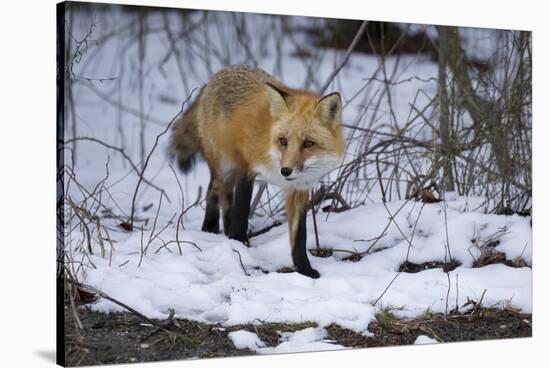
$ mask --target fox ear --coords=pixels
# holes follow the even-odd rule
[[[283,114],[287,112],[288,107],[287,106],[286,99],[288,96],[288,94],[280,89],[271,84],[266,83],[266,91],[268,99],[270,106],[271,115],[273,120],[278,120]]]
[[[341,118],[342,104],[340,94],[336,92],[334,92],[323,97],[318,103],[319,115],[321,123],[327,126],[331,126],[334,124],[341,122]]]

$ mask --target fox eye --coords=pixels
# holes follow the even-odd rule
[[[287,146],[288,143],[286,138],[283,137],[279,139],[280,144],[283,146]]]
[[[314,144],[314,142],[307,140],[303,142],[303,147],[305,148],[309,148],[313,146]]]

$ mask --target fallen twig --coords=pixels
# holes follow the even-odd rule
[[[239,258],[240,264],[246,276],[250,276],[250,275],[246,270],[243,264],[240,252],[234,249],[233,248],[233,252],[237,253]]]
[[[282,225],[282,222],[278,221],[275,221],[275,222],[261,229],[256,231],[252,231],[248,233],[248,237],[249,239],[265,233],[271,230],[273,228]]]
[[[171,333],[175,333],[169,330],[164,326],[160,323],[147,317],[141,313],[124,303],[110,296],[99,289],[89,285],[78,282],[69,278],[65,279],[70,283],[80,288],[87,289],[95,293],[101,297],[125,309],[129,312],[143,320],[165,331]]]

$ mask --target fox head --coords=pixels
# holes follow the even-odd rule
[[[340,95],[335,92],[322,97],[312,93],[302,92],[289,94],[273,85],[267,84],[266,89],[272,120],[270,152],[270,181],[284,189],[289,188],[304,190],[315,186],[320,178],[339,165],[343,159],[344,145],[341,122],[342,106]]]

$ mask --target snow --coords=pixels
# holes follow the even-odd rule
[[[246,348],[256,352],[267,345],[261,340],[259,338],[256,334],[248,331],[241,330],[237,331],[229,332],[228,336],[231,340],[237,349],[244,349]]]
[[[419,335],[416,339],[414,343],[415,344],[431,344],[438,343],[440,342],[435,339],[425,335]]]
[[[517,216],[500,216],[464,211],[460,202],[449,202],[446,208],[451,255],[463,264],[449,273],[449,278],[440,268],[430,269],[417,273],[398,273],[399,266],[406,260],[407,252],[411,262],[443,261],[445,257],[444,203],[429,204],[393,202],[385,205],[369,205],[318,219],[321,246],[361,252],[369,248],[370,242],[356,242],[357,239],[370,239],[382,234],[391,212],[395,221],[388,227],[379,243],[378,251],[365,256],[358,262],[345,261],[346,252],[335,252],[327,258],[309,256],[313,267],[320,272],[322,278],[315,280],[296,273],[277,273],[279,268],[292,266],[286,227],[281,226],[252,239],[250,248],[223,235],[209,234],[194,230],[180,230],[179,240],[196,243],[200,250],[189,243],[181,243],[181,256],[174,242],[163,249],[161,239],[153,240],[144,258],[137,247],[141,236],[138,232],[129,234],[117,233],[113,256],[96,254],[89,256],[96,267],[85,271],[85,281],[151,317],[166,318],[169,308],[174,308],[176,317],[230,326],[261,321],[293,323],[312,321],[323,327],[335,323],[360,333],[368,334],[368,327],[380,305],[397,307],[396,315],[414,318],[429,309],[435,312],[445,312],[446,307],[464,304],[468,299],[479,300],[486,289],[483,302],[487,306],[508,304],[528,312],[531,308],[531,267],[514,268],[501,264],[472,269],[471,243],[472,235],[483,240],[501,226],[507,226],[508,232],[496,247],[512,258],[522,252],[525,260],[531,263],[530,230],[527,219]],[[103,311],[123,310],[107,300],[101,299],[91,307]],[[308,248],[315,248],[312,221],[308,216]],[[175,239],[175,225],[163,232],[164,239]],[[376,306],[371,304],[383,294]],[[417,224],[413,237],[412,224]],[[422,207],[421,218],[415,221]],[[383,292],[394,278],[390,288]]]
[[[266,347],[266,344],[254,333],[241,330],[232,332],[228,334],[236,348],[241,349],[247,348],[259,354],[266,354],[287,353],[334,350],[345,349],[342,345],[332,343],[331,341],[325,339],[327,333],[325,329],[312,327],[294,332],[279,332],[280,338],[280,344],[274,347]]]
[[[254,333],[243,331],[229,333],[235,346],[263,353],[336,349],[342,347],[327,341],[325,327],[333,323],[367,336],[372,333],[367,329],[379,309],[390,307],[398,317],[414,318],[429,310],[435,313],[462,306],[468,299],[479,301],[483,294],[483,305],[500,307],[511,306],[530,313],[532,308],[532,268],[512,268],[501,263],[473,269],[474,262],[489,242],[510,261],[520,256],[530,266],[532,262],[531,226],[528,217],[487,215],[484,197],[448,195],[445,202],[426,204],[396,199],[383,203],[375,188],[359,207],[341,213],[319,214],[317,218],[321,247],[337,249],[327,258],[309,256],[312,266],[322,274],[317,281],[296,273],[279,273],[280,268],[292,266],[286,223],[252,239],[249,247],[220,235],[199,232],[204,212],[204,203],[191,207],[182,218],[183,227],[176,224],[178,214],[193,203],[201,191],[203,196],[209,180],[208,168],[202,162],[187,176],[177,173],[183,188],[183,197],[166,155],[167,136],[163,136],[144,176],[166,192],[170,198],[159,203],[159,192],[144,184],[137,197],[137,217],[136,230],[129,233],[117,227],[118,220],[101,217],[102,225],[107,227],[112,244],[104,240],[105,253],[100,252],[97,241],[93,242],[94,254],[86,255],[79,245],[86,231],[72,222],[66,241],[67,256],[72,261],[84,263],[82,267],[73,266],[81,281],[99,289],[151,318],[166,318],[172,308],[176,317],[225,326],[271,322],[295,323],[309,321],[319,325],[290,334],[281,332],[280,344],[269,348]],[[76,109],[79,121],[77,136],[97,137],[125,150],[135,163],[139,163],[139,116],[123,113],[94,93],[90,86],[105,93],[113,91],[115,81],[99,83],[82,82],[75,86]],[[180,109],[180,102],[188,95],[181,85],[173,57],[165,62],[162,69],[155,66],[165,54],[166,39],[154,34],[147,44],[144,110],[149,121],[145,126],[146,148],[150,150],[157,135]],[[79,182],[90,191],[105,177],[107,158],[109,174],[102,197],[105,207],[120,215],[129,213],[137,177],[120,155],[93,142],[79,141],[74,171]],[[386,69],[396,70],[397,80],[419,77],[391,87],[397,121],[407,121],[411,101],[415,100],[418,106],[428,102],[436,91],[436,82],[421,82],[437,75],[437,65],[420,57],[406,56],[398,60],[388,56]],[[123,75],[120,103],[135,110],[138,105],[135,65],[136,44],[125,49],[123,39],[102,43],[102,62],[74,64],[76,75],[100,77]],[[362,90],[365,78],[380,76],[378,58],[368,55],[353,54],[331,88],[340,90],[345,101]],[[282,46],[284,66],[276,76],[291,86],[304,86],[310,73],[299,58],[292,57],[292,43],[285,41]],[[200,48],[184,56],[193,69],[188,80],[190,89],[200,86],[223,62],[214,58],[207,66],[198,55]],[[413,273],[399,273],[399,266],[406,261],[417,263],[447,261],[451,258],[462,264],[447,274],[439,268]],[[373,129],[387,130],[389,115],[383,99],[377,112],[368,111],[361,121],[374,120]],[[322,83],[332,70],[341,53],[327,50],[328,56],[319,61],[316,75]],[[277,69],[271,53],[275,39],[268,38],[261,46],[269,50],[258,54],[258,65],[271,73]],[[372,97],[369,90],[344,108],[344,121],[355,121],[365,102]],[[250,221],[253,231],[262,228],[274,220],[260,209]],[[122,307],[100,298],[91,308],[106,312],[122,311]],[[307,215],[307,248],[316,248],[312,217]],[[250,16],[251,29],[264,29],[269,16]],[[75,202],[82,203],[84,195],[74,183],[66,189]],[[223,31],[209,32],[210,44],[221,48]],[[345,160],[352,160],[359,143],[350,139]],[[243,62],[243,49],[236,46],[231,55],[231,62]],[[98,39],[109,30],[99,17],[95,31]],[[352,252],[364,252],[364,257],[358,263],[344,260]],[[151,236],[158,209],[156,233],[167,224],[166,228],[159,236]],[[122,24],[126,21],[121,13],[113,12],[114,22]],[[159,96],[169,96],[178,103],[162,102]],[[270,185],[267,190],[273,197],[279,190]],[[72,165],[67,151],[65,164]],[[336,170],[328,178],[336,178]]]

